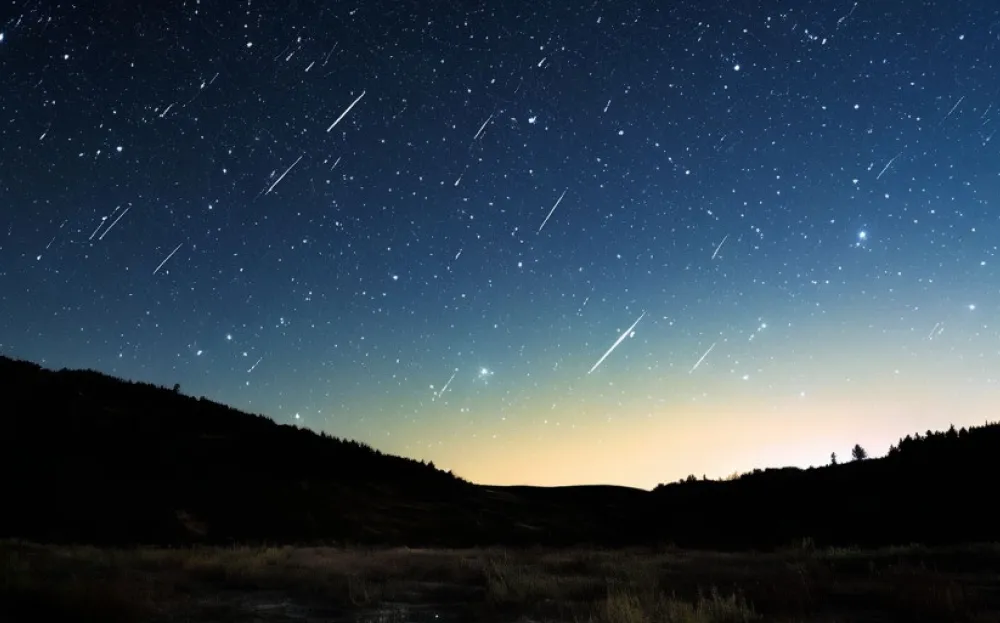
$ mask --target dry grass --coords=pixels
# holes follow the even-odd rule
[[[85,547],[49,547],[9,541],[0,543],[0,619],[8,621],[40,620],[125,622],[130,621],[287,620],[370,620],[388,623],[413,619],[399,608],[431,606],[444,617],[511,622],[529,619],[583,623],[728,623],[756,621],[1000,621],[1000,545],[957,548],[817,549],[810,544],[771,554],[731,554],[669,550],[435,550],[270,547],[114,550]]]
[[[602,623],[743,623],[757,620],[757,615],[740,595],[722,595],[714,588],[706,595],[699,595],[695,601],[686,601],[659,593],[648,593],[644,595],[624,588],[609,589],[606,599],[597,605],[592,620]]]

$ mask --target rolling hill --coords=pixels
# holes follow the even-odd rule
[[[948,543],[1000,538],[1000,518],[991,494],[1000,466],[1000,425],[989,424],[971,429],[904,437],[887,457],[808,469],[789,468],[758,470],[729,481],[687,479],[648,491],[614,486],[508,487],[477,485],[424,463],[382,453],[366,445],[283,424],[163,387],[126,381],[88,370],[49,370],[33,363],[0,357],[3,438],[0,465],[5,511],[0,514],[0,536],[46,541],[106,544],[272,542],[291,543],[322,542],[423,546],[542,545],[620,545],[662,543],[714,548],[770,548],[805,539],[818,544]]]

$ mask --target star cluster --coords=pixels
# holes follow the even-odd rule
[[[860,442],[877,455],[906,432],[983,422],[1000,402],[999,258],[1000,7],[972,0],[734,4],[720,0],[669,2],[181,2],[9,3],[0,18],[0,352],[57,367],[84,367],[170,387],[395,452],[427,460],[479,482],[553,484],[608,482],[647,487],[694,472],[717,476],[762,465],[820,463]]]

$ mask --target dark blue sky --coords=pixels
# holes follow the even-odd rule
[[[475,480],[494,482],[612,482],[648,486],[693,472],[717,475],[765,464],[815,464],[862,441],[876,455],[906,432],[984,421],[1000,403],[1000,275],[997,271],[1000,175],[1000,7],[990,2],[720,2],[444,2],[193,2],[13,3],[0,16],[0,352],[57,367],[83,367],[168,386],[406,455],[428,459]]]

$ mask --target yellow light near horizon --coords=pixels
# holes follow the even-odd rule
[[[732,473],[770,467],[825,465],[833,451],[843,460],[848,460],[851,446],[859,442],[873,456],[883,455],[900,437],[918,430],[946,428],[952,422],[957,426],[982,424],[983,417],[979,415],[985,405],[1000,404],[996,389],[975,394],[966,393],[961,402],[967,406],[966,417],[949,417],[957,402],[926,386],[910,391],[872,385],[859,386],[856,397],[844,398],[816,390],[813,401],[792,397],[779,401],[756,400],[753,404],[726,404],[724,398],[702,404],[672,405],[649,414],[647,410],[620,413],[612,422],[591,423],[577,428],[525,426],[504,436],[501,442],[492,439],[451,444],[433,455],[436,462],[475,482],[500,485],[521,484],[541,485],[602,484],[610,483],[650,488],[659,483],[675,481],[690,474],[718,479]]]

